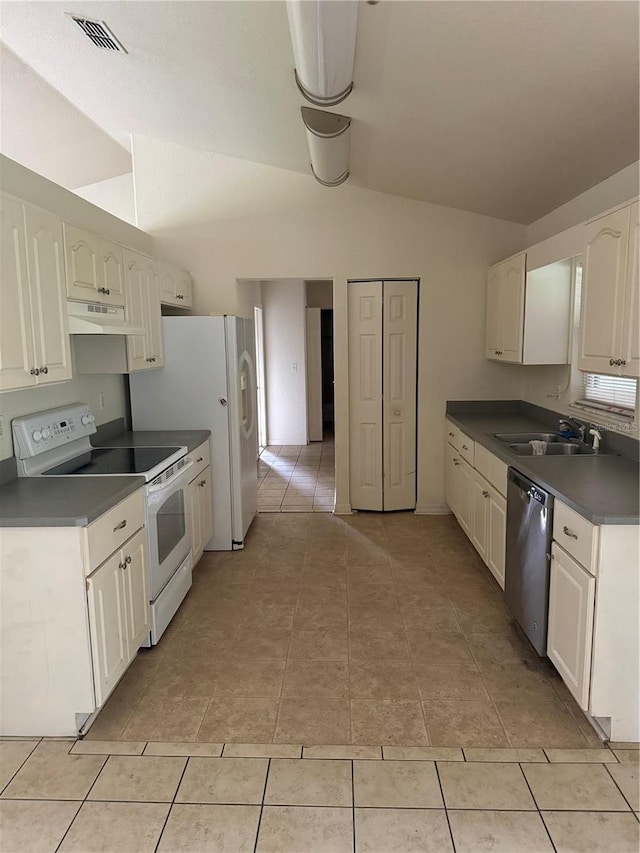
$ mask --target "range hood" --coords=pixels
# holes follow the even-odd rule
[[[67,301],[67,305],[69,328],[69,334],[76,335],[145,335],[145,329],[126,320],[124,308],[84,302]]]

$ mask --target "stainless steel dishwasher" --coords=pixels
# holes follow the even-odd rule
[[[522,628],[536,650],[542,656],[546,654],[551,540],[552,536],[553,496],[541,489],[537,485],[514,469],[509,467],[507,493],[507,523],[505,577],[505,601],[512,615]]]

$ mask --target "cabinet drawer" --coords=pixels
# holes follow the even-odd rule
[[[141,489],[122,501],[91,524],[86,529],[86,538],[88,557],[87,575],[93,571],[139,529],[145,524],[145,514],[143,489]]]
[[[561,502],[556,500],[554,506],[553,538],[586,569],[594,575],[597,573],[597,554],[599,535],[599,528],[595,526]]]
[[[461,456],[473,467],[474,465],[474,452],[475,442],[462,432],[459,433],[459,451]]]
[[[501,495],[506,496],[507,482],[507,470],[509,466],[479,443],[476,442],[474,453],[474,466],[489,482]]]
[[[200,445],[193,451],[186,455],[187,460],[194,462],[191,471],[191,483],[210,463],[210,454],[209,441],[207,440]]]
[[[445,434],[447,442],[460,451],[460,441],[461,433],[458,427],[456,426],[447,419],[445,422]]]

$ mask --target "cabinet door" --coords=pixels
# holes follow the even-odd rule
[[[61,219],[53,214],[27,205],[25,211],[27,254],[31,292],[35,359],[40,372],[37,378],[38,385],[70,379],[72,374],[66,303],[64,268],[64,249]]]
[[[143,256],[125,249],[124,254],[126,290],[127,295],[126,314],[128,320],[137,326],[142,326],[145,330],[145,335],[127,335],[127,348],[128,366],[130,371],[146,369],[151,366],[150,357],[150,344],[147,323],[147,285],[145,271],[147,259]]]
[[[521,362],[523,351],[525,288],[526,264],[526,254],[523,253],[503,264],[503,270],[501,291],[502,313],[501,320],[502,324],[500,352],[500,360],[512,362]]]
[[[506,537],[506,499],[492,486],[489,491],[487,556],[486,563],[503,590],[505,585],[505,559]]]
[[[450,444],[446,442],[445,449],[445,500],[450,509],[457,515],[458,511],[457,502],[457,468],[459,465],[459,456],[457,450]]]
[[[624,325],[621,355],[625,363],[622,365],[621,375],[634,378],[640,377],[640,325],[639,321],[640,311],[639,260],[640,245],[639,203],[635,202],[630,209],[630,223],[628,252],[626,276],[626,296],[624,314]]]
[[[194,567],[202,553],[203,547],[203,541],[201,521],[200,502],[200,494],[201,490],[199,484],[201,477],[196,477],[189,485],[190,516],[191,518],[191,539],[192,561]]]
[[[147,567],[148,559],[146,542],[147,530],[143,528],[123,547],[122,551],[125,568],[123,574],[124,607],[126,616],[127,634],[128,658],[130,661],[135,655],[150,631],[150,613],[149,594],[147,580]]]
[[[8,390],[36,385],[36,374],[31,372],[37,368],[33,334],[23,204],[3,194],[0,200],[0,244],[2,248],[0,255],[1,292],[0,297],[0,390]]]
[[[488,539],[489,509],[490,486],[478,472],[474,470],[472,485],[472,498],[471,539],[476,549],[484,561],[487,562]]]
[[[489,269],[487,284],[486,345],[486,357],[490,359],[499,358],[502,342],[502,303],[501,296],[503,265],[499,264]]]
[[[213,534],[213,517],[212,494],[211,470],[208,466],[202,473],[198,479],[200,483],[199,490],[200,529],[201,541],[201,550],[207,545]]]
[[[102,296],[104,302],[112,305],[125,306],[125,271],[122,246],[100,238],[100,275],[105,292]]]
[[[149,265],[146,272],[147,290],[147,326],[149,330],[151,356],[153,360],[150,365],[154,368],[160,367],[164,365],[164,352],[162,318],[160,298],[158,290],[158,276],[154,265]]]
[[[630,216],[630,208],[626,207],[585,226],[584,266],[581,302],[581,335],[578,368],[583,371],[598,373],[619,373],[618,368],[610,364],[611,360],[621,357],[621,329],[625,284]]]
[[[98,291],[103,285],[101,274],[100,249],[100,240],[96,235],[64,222],[64,235],[66,278],[66,290],[68,298],[84,301],[99,302],[103,300],[103,294]]]
[[[167,304],[178,305],[182,304],[182,300],[178,301],[176,297],[178,292],[178,278],[177,271],[173,268],[166,264],[160,262],[158,275],[159,281],[159,297],[161,302]]]
[[[193,304],[192,285],[192,281],[190,276],[187,272],[182,272],[178,275],[176,299],[180,307],[191,308]]]
[[[568,688],[584,711],[588,708],[595,593],[595,579],[554,542],[552,546],[552,556],[550,578],[547,654],[556,667]]]
[[[102,705],[128,666],[129,658],[123,588],[124,581],[122,564],[123,554],[119,550],[87,579],[87,593],[89,612],[89,622],[97,707]]]
[[[472,536],[472,521],[473,513],[472,509],[473,491],[473,478],[474,470],[464,459],[459,458],[459,464],[457,467],[457,480],[456,487],[458,507],[457,521],[470,539]]]

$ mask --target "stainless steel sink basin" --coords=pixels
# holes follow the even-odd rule
[[[518,443],[526,443],[533,440],[538,440],[550,443],[569,443],[570,440],[561,436],[556,433],[542,432],[531,432],[528,433],[495,434],[494,437],[505,443],[511,444]]]
[[[578,443],[571,443],[565,440],[562,440],[557,442],[548,444],[544,455],[549,456],[595,455],[595,451],[590,447],[586,445]],[[511,449],[519,456],[534,456],[531,444],[523,442],[517,442],[510,444]]]

